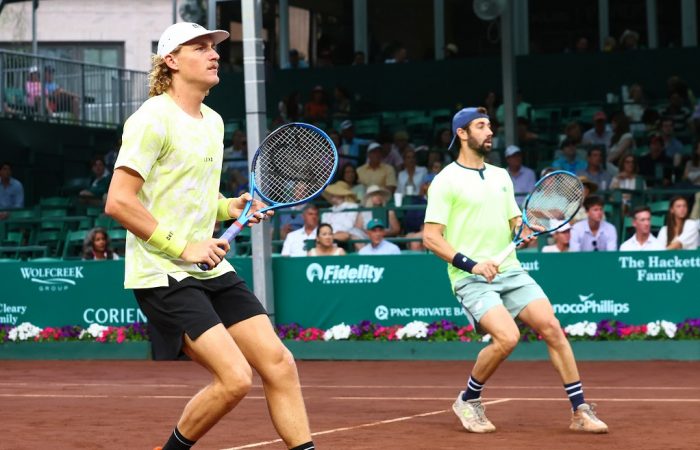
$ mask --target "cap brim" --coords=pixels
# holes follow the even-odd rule
[[[457,139],[457,135],[455,134],[452,139],[448,147],[446,148],[449,150],[451,150],[455,143]]]

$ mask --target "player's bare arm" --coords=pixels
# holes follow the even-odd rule
[[[457,252],[444,238],[444,233],[445,225],[436,223],[425,223],[423,233],[423,242],[425,247],[434,253],[439,257],[449,263],[453,263]],[[471,270],[472,274],[483,276],[490,283],[498,273],[498,266],[493,262],[489,260],[476,263]]]

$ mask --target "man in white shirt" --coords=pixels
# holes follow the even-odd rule
[[[308,255],[305,246],[307,240],[316,240],[319,217],[318,207],[310,203],[304,207],[302,214],[304,225],[300,228],[287,234],[282,248],[281,255],[286,256],[298,257]]]
[[[611,251],[617,251],[617,232],[614,226],[610,223],[604,220],[604,202],[602,198],[597,196],[590,196],[584,200],[583,205],[586,211],[587,220],[582,220],[574,224],[571,231],[570,248],[570,252]]]
[[[568,222],[552,233],[553,234],[554,244],[549,245],[542,247],[542,252],[547,253],[568,252],[571,232],[570,233],[571,227]]]
[[[635,233],[632,237],[621,244],[620,251],[640,251],[663,250],[662,246],[658,241],[651,233],[651,209],[647,206],[638,206],[633,213],[633,219],[632,226],[636,229]]]
[[[358,252],[359,255],[393,255],[401,253],[398,246],[384,239],[385,231],[385,223],[380,219],[375,218],[370,220],[367,226],[367,233],[371,242],[363,247]]]

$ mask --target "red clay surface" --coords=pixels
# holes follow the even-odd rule
[[[489,417],[499,430],[491,435],[476,435],[465,432],[451,411],[451,403],[466,381],[472,362],[298,362],[315,441],[319,449],[603,449],[700,449],[700,362],[650,362],[580,363],[587,400],[597,402],[599,415],[612,429],[608,435],[581,434],[568,431],[570,408],[553,368],[547,362],[506,362],[486,386],[484,397]],[[0,361],[0,403],[3,414],[0,449],[151,449],[165,441],[188,399],[209,381],[206,371],[189,362],[98,362]],[[269,420],[258,377],[251,394],[196,445],[196,449],[284,449]]]

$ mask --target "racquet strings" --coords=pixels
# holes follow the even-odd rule
[[[580,207],[583,200],[583,187],[579,179],[571,174],[563,173],[555,173],[544,179],[535,187],[525,207],[527,221],[530,226],[540,227],[546,231],[550,231],[557,228],[574,216]]]
[[[332,176],[335,163],[335,152],[331,143],[319,133],[306,127],[291,125],[278,130],[274,133],[263,143],[255,160],[253,170],[257,188],[262,195],[271,201],[277,203],[291,203],[301,201],[314,195],[321,190]]]

